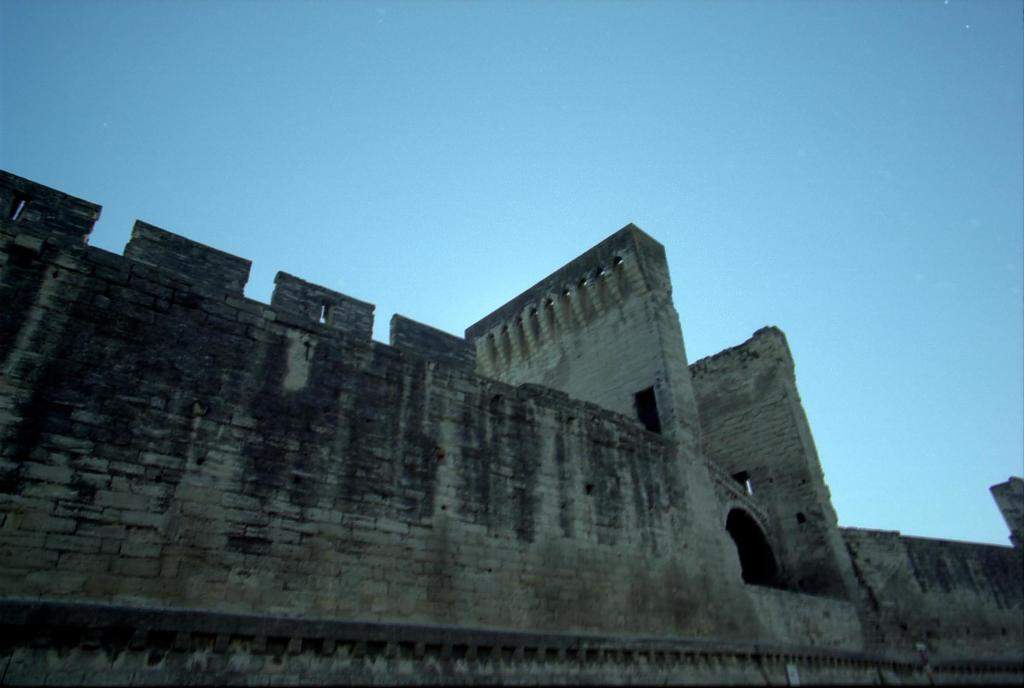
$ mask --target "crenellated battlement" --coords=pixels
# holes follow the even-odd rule
[[[241,296],[248,281],[252,262],[141,221],[137,220],[134,225],[130,239],[124,250],[124,257],[160,268],[179,276],[188,283],[211,290],[230,292]]]
[[[696,445],[697,423],[678,318],[671,300],[671,284],[663,246],[633,224],[627,225],[466,330],[466,339],[475,345],[478,373],[514,384],[525,382],[543,384],[633,418],[643,417],[642,424],[653,432],[663,432],[690,447]]]
[[[83,246],[83,258],[102,261],[103,265],[93,270],[117,272],[126,281],[156,280],[165,291],[152,288],[166,310],[177,291],[178,302],[191,302],[187,294],[215,294],[220,304],[203,306],[223,319],[245,321],[254,314],[287,322],[305,329],[318,325],[368,340],[372,333],[374,305],[281,272],[277,274],[270,305],[280,314],[276,317],[265,305],[243,297],[252,262],[140,220],[136,221],[122,257],[83,244],[101,211],[101,206],[63,193],[4,171],[0,171],[0,203],[8,209],[0,225],[13,238],[15,249],[37,256],[42,255],[48,241],[64,247]]]
[[[278,272],[275,278],[275,285],[271,300],[271,305],[325,326],[367,340],[371,340],[375,306],[371,304],[308,282],[284,272]]]
[[[100,206],[5,171],[0,170],[0,207],[3,222],[19,231],[42,234],[56,241],[68,241],[81,244],[86,242],[101,211]]]
[[[466,329],[466,339],[476,345],[479,359],[488,361],[487,368],[498,368],[529,356],[534,349],[573,330],[584,329],[601,314],[627,298],[636,290],[664,288],[667,280],[642,261],[647,254],[660,252],[663,258],[663,247],[631,223],[501,307]]]
[[[472,371],[475,366],[475,353],[473,347],[466,340],[395,313],[390,323],[390,345],[432,360],[443,361]]]

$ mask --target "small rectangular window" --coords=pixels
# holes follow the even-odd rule
[[[652,386],[639,392],[634,395],[634,402],[638,418],[647,430],[661,434],[661,426],[654,389]]]
[[[741,471],[732,475],[737,482],[743,486],[748,495],[753,495],[753,488],[749,473],[746,471]]]

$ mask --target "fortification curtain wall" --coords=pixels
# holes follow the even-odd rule
[[[737,582],[718,573],[727,568],[719,534],[703,526],[691,507],[690,483],[672,445],[620,416],[544,388],[512,387],[369,340],[369,306],[281,274],[271,306],[241,296],[249,263],[147,225],[137,226],[127,259],[85,245],[32,240],[32,224],[7,225],[4,230],[2,362],[3,508],[1,583],[5,594],[240,611],[529,629],[581,630],[711,637],[769,637]]]
[[[661,246],[631,225],[470,329],[472,343],[396,315],[391,346],[371,341],[374,305],[279,272],[270,305],[244,298],[250,262],[139,221],[123,257],[85,244],[100,207],[6,173],[0,173],[0,628],[1,682],[168,683],[198,671],[210,682],[375,682],[528,681],[758,681],[882,679],[908,681],[1021,676],[1015,655],[985,664],[923,665],[913,658],[862,654],[861,620],[884,586],[860,569],[859,589],[831,506],[793,381],[791,358],[779,331],[687,368]],[[615,268],[618,255],[622,275],[607,274],[552,317],[556,330],[530,332],[531,305],[577,269]],[[744,585],[743,554],[725,531],[737,523],[775,548],[783,577]],[[651,381],[666,434],[644,430],[633,387]],[[905,545],[908,564],[933,570],[930,586],[950,560],[925,546]],[[617,371],[614,351],[590,340],[618,333],[622,376],[594,385],[603,368]],[[998,657],[994,622],[986,609],[978,624]],[[604,362],[564,371],[568,354]],[[1009,611],[1021,607],[1011,583],[1001,582]],[[1007,556],[996,552],[985,563],[999,570]],[[510,323],[505,343],[486,341]],[[928,597],[929,610],[946,598]]]
[[[923,648],[934,655],[957,659],[969,657],[1004,656],[1009,647],[1020,648],[1024,640],[1024,563],[1021,549],[943,540],[902,536],[897,532],[844,528],[842,534],[861,585],[860,607],[864,612],[864,631],[873,647]]]

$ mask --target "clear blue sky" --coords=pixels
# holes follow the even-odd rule
[[[986,488],[1023,471],[1022,260],[1022,3],[1013,1],[815,2],[413,2],[20,2],[0,1],[0,166],[105,206],[91,243],[120,252],[136,217],[254,260],[248,295],[266,301],[280,269],[377,304],[376,337],[384,341],[394,311],[456,333],[630,220],[666,244],[690,361],[743,341],[765,323],[783,328],[795,353],[798,381],[841,524],[1006,544],[1008,535]]]

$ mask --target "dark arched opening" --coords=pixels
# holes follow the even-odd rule
[[[727,516],[726,528],[736,545],[740,561],[743,581],[749,584],[770,586],[776,584],[777,570],[776,561],[766,537],[754,519],[746,512],[740,509],[733,509]]]

